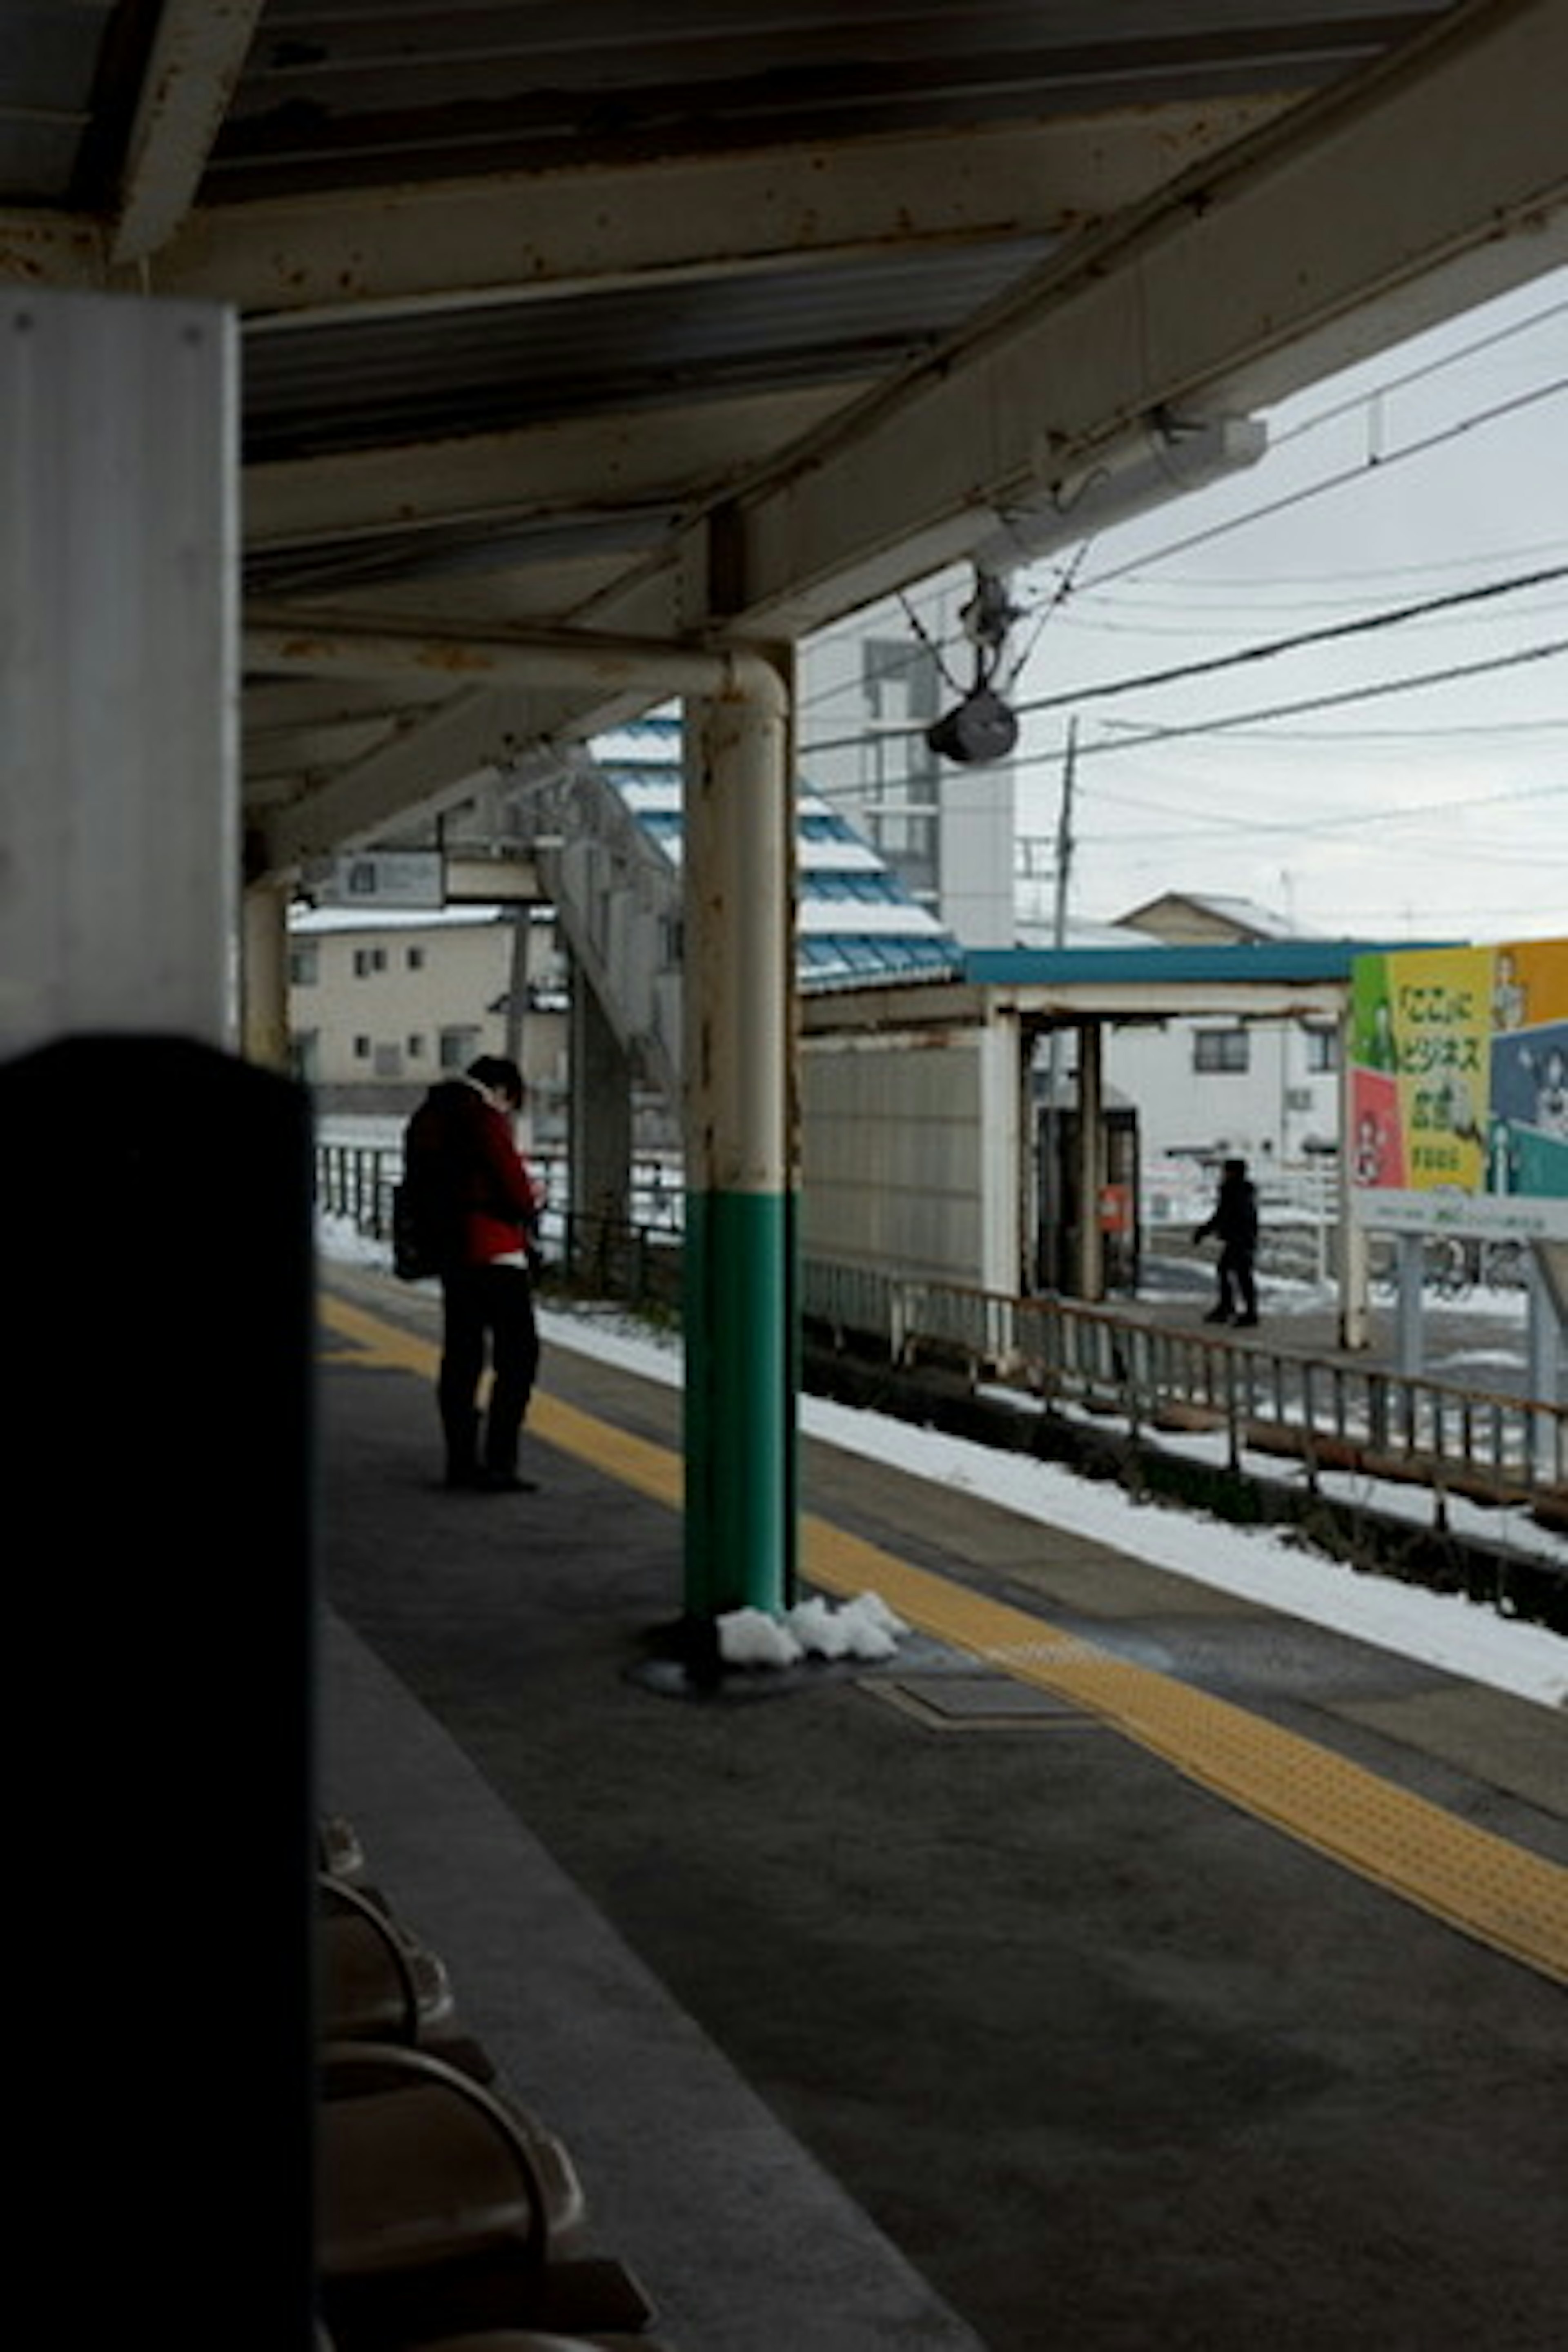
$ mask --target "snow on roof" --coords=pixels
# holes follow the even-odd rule
[[[477,904],[417,909],[384,907],[376,908],[297,905],[289,909],[289,929],[292,936],[318,936],[333,933],[472,927],[510,919],[516,909],[498,905]]]
[[[1148,933],[1154,928],[1143,919],[1163,911],[1188,908],[1253,938],[1285,940],[1308,936],[1289,919],[1245,897],[1171,889],[1157,895],[1118,919],[1118,927]]]
[[[804,988],[919,976],[960,971],[963,952],[957,941],[869,844],[820,793],[805,784],[797,792],[799,978]],[[673,867],[680,865],[682,812],[679,723],[640,721],[594,743],[595,761]]]

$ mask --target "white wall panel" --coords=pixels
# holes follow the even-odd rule
[[[997,1168],[1005,1167],[1004,1191],[1016,1182],[1016,1128],[997,1119],[995,1045],[981,1031],[954,1031],[934,1042],[929,1036],[809,1041],[803,1051],[804,1153],[803,1223],[808,1254],[839,1261],[973,1283],[985,1281],[1008,1243],[998,1226]]]
[[[237,1036],[238,791],[236,751],[237,443],[234,339],[228,314],[212,307],[5,289],[0,298],[0,1049],[10,1052],[83,1030],[166,1033],[231,1045]]]

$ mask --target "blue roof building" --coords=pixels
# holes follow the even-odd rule
[[[798,790],[798,978],[802,989],[815,992],[847,985],[959,976],[964,966],[964,950],[853,826],[811,787]],[[596,740],[592,748],[595,764],[678,872],[682,846],[681,730],[679,719],[655,716]]]

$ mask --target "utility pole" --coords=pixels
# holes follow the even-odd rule
[[[1078,718],[1075,711],[1068,719],[1056,845],[1056,877],[1053,929],[1053,946],[1058,950],[1065,948],[1072,845],[1072,806],[1076,778]]]
[[[1044,1234],[1047,1262],[1052,1278],[1047,1287],[1061,1288],[1060,1240],[1062,1197],[1058,1091],[1060,1075],[1061,1034],[1054,1024],[1048,1034],[1045,1132]],[[1072,808],[1076,774],[1078,718],[1075,711],[1068,719],[1055,850],[1055,877],[1052,940],[1054,950],[1062,950],[1066,944],[1072,843]]]

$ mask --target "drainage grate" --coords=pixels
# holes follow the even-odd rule
[[[956,1672],[868,1678],[859,1686],[930,1730],[949,1733],[1094,1729],[1098,1720],[1062,1697],[996,1674]]]

